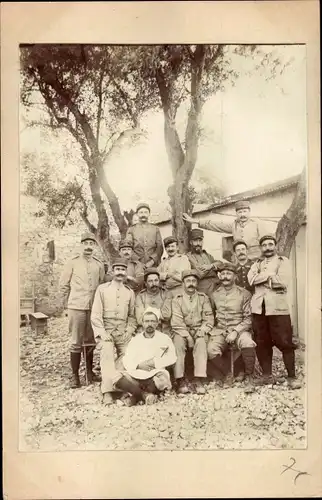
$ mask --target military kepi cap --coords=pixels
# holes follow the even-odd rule
[[[112,268],[116,267],[117,266],[127,268],[128,266],[127,261],[125,259],[121,258],[118,258],[114,260],[112,264]]]
[[[156,274],[159,278],[160,276],[160,274],[157,268],[147,268],[144,273],[144,279],[146,279],[149,275],[154,274]]]
[[[199,238],[203,239],[203,230],[201,229],[192,229],[190,233],[190,240],[201,239]]]
[[[260,246],[265,240],[273,240],[275,243],[276,245],[277,241],[276,238],[274,234],[268,234],[264,235],[260,238],[259,242]]]
[[[197,270],[195,269],[189,269],[182,271],[182,280],[183,280],[188,277],[192,276],[198,279],[199,281],[200,277],[200,276]]]
[[[133,242],[130,240],[125,239],[121,241],[119,245],[119,249],[129,247],[127,248],[132,248],[133,250]]]
[[[248,247],[247,243],[243,240],[236,240],[235,242],[234,240],[233,246],[233,250],[235,250],[236,246],[241,245],[241,244],[245,246],[247,249]]]
[[[241,209],[248,209],[250,208],[250,204],[248,200],[244,200],[240,201],[237,201],[235,204],[235,210],[237,211]]]
[[[88,232],[81,234],[81,242],[85,241],[86,240],[91,240],[95,242],[97,242],[97,241],[93,233]]]
[[[136,210],[136,214],[141,208],[145,208],[149,210],[150,213],[151,211],[149,204],[148,204],[144,202],[138,204]]]
[[[164,246],[165,247],[170,244],[173,243],[178,243],[177,237],[176,239],[174,236],[170,236],[168,237],[167,237],[163,240]]]
[[[221,262],[219,272],[222,271],[227,270],[236,273],[236,267],[233,263],[229,262]]]

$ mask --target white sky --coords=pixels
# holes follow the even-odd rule
[[[286,60],[292,59],[292,64],[287,67],[282,75],[267,82],[261,74],[254,72],[250,75],[243,75],[237,81],[235,87],[230,87],[210,99],[205,105],[203,111],[202,123],[212,135],[212,139],[205,145],[200,148],[197,167],[200,173],[206,172],[214,182],[218,179],[226,189],[228,195],[300,173],[306,162],[306,58],[304,46],[276,46],[276,53]],[[171,175],[163,138],[163,119],[162,112],[148,114],[143,124],[148,131],[148,138],[138,146],[123,151],[110,162],[107,168],[107,177],[118,197],[122,208],[130,208],[138,199],[151,198],[167,200],[167,188],[171,182]],[[21,151],[57,149],[57,144],[43,144],[37,131],[24,131],[21,135]],[[236,62],[245,74],[248,68],[246,59],[238,58]]]

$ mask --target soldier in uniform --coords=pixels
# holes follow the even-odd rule
[[[159,327],[163,333],[170,335],[170,326],[171,306],[170,302],[171,300],[167,295],[166,291],[161,288],[160,283],[160,274],[157,268],[150,268],[145,271],[144,277],[145,287],[136,297],[135,304],[135,314],[138,327],[136,332],[139,333],[143,330],[143,315],[148,306],[160,311],[160,323]]]
[[[158,268],[160,275],[160,279],[169,297],[174,297],[183,290],[182,285],[182,271],[191,269],[191,265],[187,256],[182,254],[178,253],[178,241],[174,236],[170,236],[165,238],[163,243],[168,256],[161,263]]]
[[[133,242],[126,240],[121,241],[119,247],[120,256],[127,261],[127,276],[125,282],[135,293],[139,292],[142,288],[144,283],[144,267],[133,254]],[[112,281],[113,277],[113,271],[106,274],[105,282]]]
[[[234,345],[240,350],[245,367],[246,385],[248,391],[252,391],[254,383],[253,376],[255,361],[255,343],[252,338],[251,327],[251,308],[250,306],[251,296],[250,292],[240,287],[235,284],[236,268],[234,264],[228,262],[222,264],[221,270],[219,274],[221,285],[212,295],[211,300],[215,316],[215,327],[210,335],[208,343],[208,358],[211,364],[223,374],[225,370],[222,355],[229,345]],[[244,376],[240,376],[239,379],[243,380]]]
[[[234,241],[239,240],[243,240],[247,243],[249,254],[249,259],[254,260],[260,257],[260,251],[259,240],[261,235],[265,234],[265,230],[261,222],[250,217],[250,206],[249,201],[245,200],[236,202],[235,206],[236,214],[236,219],[231,223],[229,222],[209,220],[205,221],[195,220],[187,214],[183,214],[184,220],[193,224],[197,223],[199,228],[222,233],[232,234]]]
[[[236,240],[233,245],[233,248],[236,260],[236,279],[235,281],[236,285],[246,289],[252,294],[254,293],[254,287],[249,284],[247,276],[251,266],[252,262],[248,257],[248,249],[247,245],[244,241],[240,240]]]
[[[199,275],[196,269],[183,271],[182,276],[184,288],[183,293],[178,295],[172,299],[172,308],[171,325],[173,332],[173,341],[176,348],[177,360],[174,369],[174,376],[177,382],[177,388],[178,392],[184,394],[190,391],[184,381],[185,360],[187,349],[192,349],[193,353],[195,385],[197,394],[203,394],[206,392],[203,382],[207,375],[207,338],[214,326],[214,318],[209,298],[206,294],[197,291]]]
[[[116,390],[121,389],[117,385],[118,380],[122,378],[122,361],[126,348],[132,337],[136,328],[135,313],[135,296],[133,290],[123,283],[126,278],[127,261],[120,258],[114,261],[113,266],[113,280],[99,286],[96,292],[92,308],[91,319],[95,337],[99,344],[100,354],[100,361],[102,380],[101,389],[103,396],[103,404],[109,404],[113,403],[112,393]],[[117,358],[115,361],[115,350]]]
[[[186,254],[189,260],[192,268],[197,270],[199,275],[198,290],[210,296],[220,283],[217,272],[220,267],[221,261],[215,261],[212,255],[211,255],[203,249],[203,231],[200,229],[193,229],[190,234],[190,246],[191,250]]]
[[[133,249],[134,253],[138,259],[146,268],[157,267],[160,263],[163,252],[163,247],[161,235],[159,228],[156,225],[149,222],[150,208],[147,203],[140,203],[137,207],[136,211],[138,218],[138,222],[129,228],[127,232],[126,239],[131,241],[133,244]]]
[[[63,306],[68,308],[69,332],[71,337],[70,356],[70,360],[72,371],[72,375],[71,388],[75,388],[80,387],[79,370],[83,345],[90,344],[86,351],[87,363],[87,375],[89,383],[99,380],[93,371],[94,336],[90,320],[90,316],[92,304],[95,292],[99,284],[103,282],[105,273],[103,263],[92,254],[97,244],[96,239],[92,233],[86,233],[81,236],[81,242],[83,249],[82,254],[74,257],[68,261],[63,271],[61,278],[61,288],[63,299]]]
[[[295,375],[295,346],[292,339],[292,330],[287,290],[290,274],[289,261],[286,257],[278,255],[276,249],[276,240],[274,235],[264,235],[260,240],[262,257],[254,262],[248,274],[249,284],[255,286],[255,291],[252,297],[251,303],[254,338],[257,345],[256,349],[258,360],[263,372],[262,384],[274,384],[274,379],[272,375],[272,364],[273,346],[275,346],[282,352],[284,364],[288,375],[288,384],[291,389],[299,388],[300,384]]]

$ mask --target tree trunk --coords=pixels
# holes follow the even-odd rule
[[[192,204],[189,195],[188,183],[184,179],[184,173],[183,169],[180,169],[174,180],[174,184],[169,188],[168,192],[170,200],[170,204],[172,211],[172,220],[173,234],[178,240],[180,252],[185,252],[189,250],[189,233],[187,224],[184,221],[182,217],[183,213],[190,212]]]
[[[278,255],[289,257],[291,250],[301,226],[306,221],[306,171],[304,168],[298,182],[297,189],[290,207],[280,220],[277,227],[276,234]]]

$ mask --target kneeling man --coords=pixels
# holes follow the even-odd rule
[[[132,338],[127,348],[123,361],[125,371],[122,378],[116,383],[117,387],[125,392],[129,392],[131,396],[127,404],[131,406],[143,401],[147,404],[154,403],[157,399],[159,394],[166,389],[171,389],[170,375],[166,368],[172,366],[176,361],[175,347],[169,336],[156,330],[160,319],[160,310],[148,307],[143,315],[143,332],[138,334]]]
[[[235,284],[236,274],[236,266],[228,262],[222,264],[221,270],[218,274],[222,285],[212,294],[211,298],[214,309],[215,317],[215,327],[209,339],[208,346],[208,357],[212,365],[220,371],[224,373],[224,367],[222,355],[229,345],[235,344],[241,353],[245,368],[246,387],[247,391],[252,391],[254,384],[253,376],[255,361],[255,349],[256,345],[252,338],[251,329],[251,293]]]

